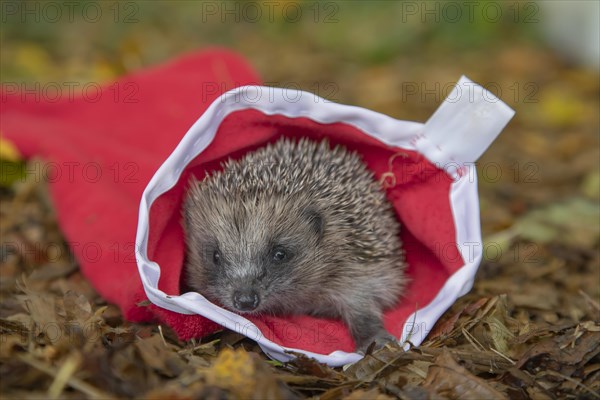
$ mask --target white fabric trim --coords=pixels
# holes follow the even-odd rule
[[[282,361],[292,358],[286,350],[301,353],[333,366],[339,366],[359,360],[363,356],[338,350],[327,355],[312,353],[301,349],[285,348],[267,339],[252,322],[241,316],[216,306],[197,293],[192,292],[177,296],[171,296],[158,289],[160,265],[148,259],[149,209],[156,199],[175,185],[188,163],[201,153],[211,143],[223,119],[237,110],[254,109],[269,115],[277,114],[292,118],[305,117],[320,123],[346,123],[387,144],[410,150],[417,150],[438,166],[443,166],[456,181],[451,186],[450,201],[456,228],[456,240],[466,265],[450,277],[432,302],[414,313],[407,321],[401,340],[409,339],[414,345],[419,345],[442,313],[471,288],[482,254],[476,174],[473,163],[485,150],[512,116],[507,106],[499,100],[493,103],[482,104],[494,95],[464,77],[458,82],[476,87],[473,101],[445,102],[426,124],[398,120],[363,108],[333,103],[308,92],[259,86],[245,86],[234,89],[217,98],[188,131],[174,151],[161,166],[150,181],[141,198],[136,239],[136,259],[143,286],[149,300],[156,305],[178,313],[199,314],[229,329],[254,339],[270,357]],[[485,139],[464,141],[464,136],[484,135]],[[448,126],[459,131],[462,139],[457,142],[455,134]],[[446,118],[453,121],[450,126],[442,124]],[[489,118],[480,119],[482,109]],[[468,148],[468,151],[461,151],[460,146]],[[446,149],[453,151],[445,154]]]

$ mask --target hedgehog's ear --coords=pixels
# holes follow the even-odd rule
[[[303,215],[309,222],[310,225],[316,234],[319,242],[322,238],[324,234],[325,223],[324,218],[322,214],[319,209],[314,206],[309,206],[304,210]]]

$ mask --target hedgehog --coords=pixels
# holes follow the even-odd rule
[[[240,314],[268,314],[272,315],[301,314],[341,319],[348,327],[358,352],[364,353],[373,342],[376,349],[396,340],[384,327],[383,312],[398,302],[406,283],[404,253],[399,235],[400,223],[381,186],[358,154],[338,145],[331,149],[327,139],[319,142],[304,138],[299,140],[284,138],[248,153],[239,160],[230,159],[221,165],[223,170],[209,174],[202,180],[192,179],[184,201],[182,213],[186,244],[185,279],[188,288],[196,291],[212,302]]]

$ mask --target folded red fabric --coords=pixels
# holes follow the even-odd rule
[[[90,84],[82,86],[67,84],[24,85],[8,82],[2,83],[0,119],[2,135],[14,143],[25,157],[39,156],[46,161],[40,173],[49,172],[50,191],[59,223],[83,273],[106,300],[119,306],[127,319],[140,322],[160,320],[170,325],[184,338],[201,336],[219,327],[203,317],[177,314],[152,306],[137,306],[139,302],[146,299],[135,261],[135,240],[139,203],[143,190],[156,170],[175,147],[190,126],[219,95],[228,90],[241,85],[260,83],[260,78],[243,57],[224,49],[210,49],[205,51],[189,54],[160,66],[142,70],[105,85]]]

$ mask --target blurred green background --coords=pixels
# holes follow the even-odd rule
[[[540,6],[533,2],[473,2],[467,7],[458,2],[422,1],[415,2],[385,1],[311,1],[231,2],[169,1],[77,2],[69,3],[29,1],[21,2],[4,1],[2,7],[2,79],[6,81],[62,82],[66,81],[91,82],[106,81],[133,70],[164,61],[182,53],[217,45],[235,49],[248,58],[259,71],[266,82],[282,85],[292,83],[335,99],[374,108],[403,118],[428,116],[406,113],[393,102],[401,96],[402,82],[424,82],[434,89],[434,82],[452,83],[463,73],[476,80],[525,80],[523,68],[533,69],[543,65],[519,66],[521,70],[511,69],[512,77],[500,76],[507,63],[528,64],[535,55],[515,53],[501,56],[509,48],[542,46],[539,35]],[[431,95],[418,101],[436,105],[440,99]],[[485,60],[501,57],[497,67]],[[333,83],[336,89],[322,90],[326,83]]]
[[[299,87],[339,102],[363,106],[401,119],[426,121],[462,73],[491,90],[517,111],[516,117],[480,161],[484,231],[488,233],[508,228],[524,211],[576,195],[597,200],[599,196],[598,71],[595,33],[597,28],[596,2],[473,1],[469,2],[445,1],[278,1],[264,2],[128,1],[76,2],[2,1],[2,13],[0,70],[3,83],[23,83],[29,88],[52,82],[107,82],[120,75],[176,57],[180,54],[212,46],[224,46],[240,52],[254,65],[267,85]]]

